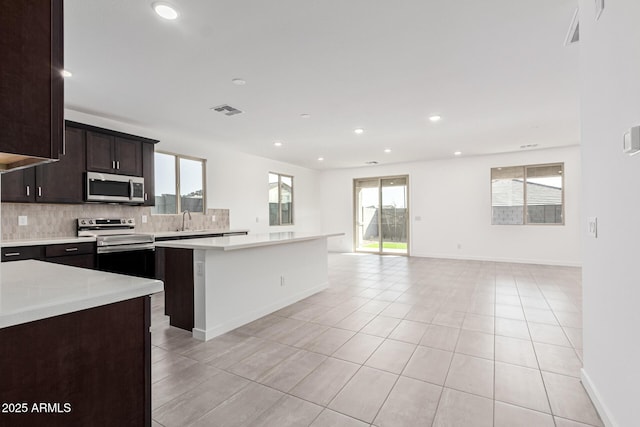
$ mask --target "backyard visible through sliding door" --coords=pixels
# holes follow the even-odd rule
[[[409,242],[408,237],[409,233],[408,226],[409,213],[408,192],[408,176],[354,179],[354,226],[355,248],[356,252],[368,252],[382,254],[391,254],[408,255]]]

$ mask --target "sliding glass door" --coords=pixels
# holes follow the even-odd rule
[[[359,252],[369,252],[383,254],[397,254],[408,255],[408,176],[399,176],[397,177],[379,177],[354,180],[354,224],[355,250]]]

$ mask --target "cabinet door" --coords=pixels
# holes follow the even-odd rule
[[[135,176],[142,176],[142,143],[139,141],[119,137],[115,137],[115,157],[117,173],[119,174]]]
[[[22,246],[20,247],[3,247],[1,250],[2,258],[2,262],[15,261],[21,260],[36,259],[38,260],[44,258],[44,246]]]
[[[85,149],[84,130],[68,127],[65,132],[65,151],[58,162],[43,165],[36,168],[36,184],[38,188],[36,201],[45,203],[84,203],[84,174],[86,158]]]
[[[115,173],[114,144],[114,136],[103,134],[91,131],[86,131],[86,163],[88,171],[111,173]]]
[[[142,143],[142,161],[145,192],[144,199],[145,197],[144,206],[155,206],[155,176],[154,172],[155,156],[154,157],[155,149],[155,145],[151,143]]]
[[[27,168],[24,169],[6,172],[2,175],[1,182],[1,198],[2,202],[35,202],[35,196],[36,192],[35,183],[35,168]]]
[[[57,159],[62,138],[63,120],[63,79],[60,73],[63,67],[63,25],[62,0],[40,1],[23,0],[19,1],[3,1],[0,16],[0,50],[3,62],[0,89],[0,152]]]

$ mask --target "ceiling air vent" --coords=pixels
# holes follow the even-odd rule
[[[568,46],[579,41],[579,9],[576,9],[573,16],[569,29],[564,42],[565,46]]]
[[[368,161],[364,163],[367,165],[376,165],[380,163],[377,161]]]
[[[230,106],[226,104],[215,107],[213,107],[210,109],[224,114],[228,116],[231,116],[243,113],[244,112],[240,110]]]
[[[534,148],[538,146],[538,144],[525,144],[520,146],[520,149],[529,149]]]

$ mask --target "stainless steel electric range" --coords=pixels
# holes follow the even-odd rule
[[[79,237],[96,237],[97,249],[97,270],[125,274],[142,277],[153,278],[155,274],[155,240],[153,235],[135,232],[135,220],[131,218],[78,218],[77,223],[77,233]]]

